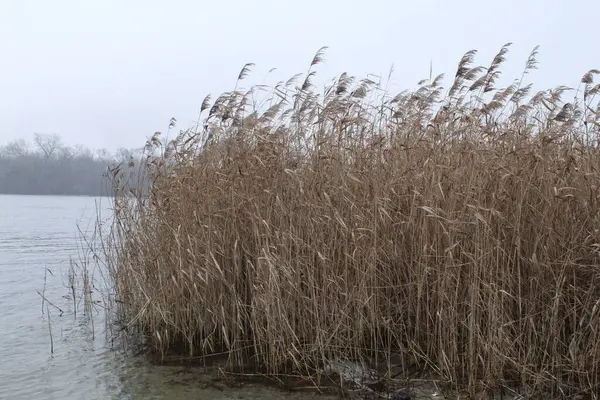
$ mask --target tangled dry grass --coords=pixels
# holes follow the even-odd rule
[[[122,317],[159,352],[182,351],[192,356],[227,351],[232,366],[252,365],[269,373],[306,372],[332,358],[386,358],[392,353],[426,366],[452,383],[475,387],[520,383],[536,390],[597,393],[600,382],[600,169],[598,86],[592,82],[596,69],[585,74],[572,102],[562,101],[570,89],[562,87],[531,94],[532,86],[523,84],[528,72],[536,67],[536,48],[527,61],[523,75],[507,88],[494,88],[508,49],[505,45],[488,67],[474,66],[475,50],[463,55],[449,90],[442,88],[442,75],[424,80],[417,89],[390,96],[380,83],[343,74],[321,93],[313,87],[314,68],[323,60],[323,50],[317,53],[307,74],[271,88],[236,89],[202,105],[203,122],[163,147],[157,133],[148,143],[148,167],[143,171],[153,181],[147,195],[119,192],[118,170],[114,175],[116,219],[104,245]],[[263,103],[254,102],[257,93],[269,93]],[[238,83],[248,75],[251,63],[241,71]]]

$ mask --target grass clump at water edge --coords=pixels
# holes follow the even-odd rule
[[[146,194],[122,188],[117,170],[112,177],[116,194],[114,223],[103,244],[121,319],[161,355],[177,351],[190,357],[225,352],[232,367],[248,366],[272,374],[296,372],[308,374],[331,359],[389,360],[392,355],[403,364],[417,363],[452,383],[471,389],[517,384],[554,393],[597,392],[600,381],[600,258],[599,85],[593,84],[595,69],[584,75],[573,102],[565,102],[566,86],[530,94],[533,86],[522,83],[528,71],[536,68],[535,50],[527,61],[523,75],[507,88],[495,88],[508,47],[504,46],[488,67],[474,66],[475,50],[463,55],[449,89],[443,89],[441,76],[422,81],[416,90],[393,95],[384,91],[382,83],[343,74],[320,94],[310,82],[324,53],[317,53],[307,74],[276,85],[261,104],[254,101],[264,86],[233,90],[202,104],[202,125],[182,133],[163,148],[158,133],[148,142],[145,175],[152,182]],[[247,76],[251,64],[241,71],[237,84]]]

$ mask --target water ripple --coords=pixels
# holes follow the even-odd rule
[[[89,319],[79,313],[75,317],[69,291],[65,284],[71,258],[77,258],[79,246],[76,222],[86,227],[95,215],[97,198],[80,197],[0,196],[0,339],[0,400],[38,399],[49,400],[80,399],[84,400],[125,399],[240,399],[279,399],[285,397],[308,398],[312,395],[286,394],[260,387],[221,391],[198,384],[201,378],[194,378],[194,385],[186,381],[173,383],[174,367],[152,367],[141,360],[126,359],[118,353],[108,348],[102,331],[104,314],[100,311],[93,316],[94,332]],[[42,314],[42,301],[36,291],[44,288],[45,270],[53,271],[46,281],[45,296],[64,311],[62,318],[52,306]],[[53,339],[54,355],[50,351],[50,331]],[[49,330],[48,310],[51,322]]]

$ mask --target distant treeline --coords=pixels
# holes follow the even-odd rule
[[[109,167],[114,167],[121,164],[121,169],[127,169],[130,162],[141,155],[139,150],[119,149],[113,154],[106,150],[93,151],[80,145],[76,146],[69,146],[64,144],[58,135],[49,135],[35,134],[32,143],[22,139],[13,141],[0,146],[0,194],[64,195],[79,195],[104,196],[112,194],[110,182],[106,178]]]

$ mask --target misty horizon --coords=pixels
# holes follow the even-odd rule
[[[142,160],[142,149],[130,149],[120,148],[113,152],[103,149],[91,149],[81,145],[72,145],[65,143],[59,135],[47,135],[35,134],[31,140],[17,139],[4,144],[0,143],[0,194],[27,195],[75,195],[104,196],[112,194],[114,187],[110,178],[114,178],[113,171],[119,171],[120,178],[133,185],[132,173]]]

